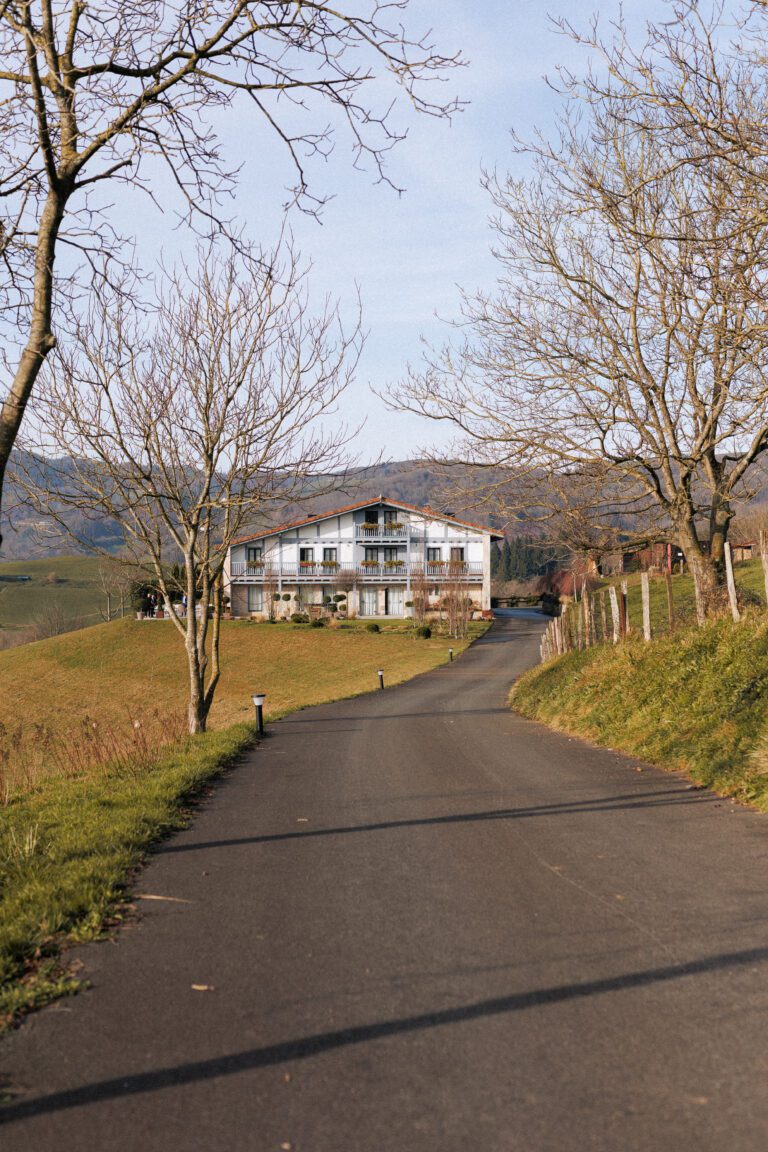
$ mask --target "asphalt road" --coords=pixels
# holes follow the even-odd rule
[[[768,822],[763,818],[626,758],[561,737],[506,711],[508,683],[536,657],[542,618],[519,613],[507,618],[460,660],[401,687],[306,711],[275,725],[268,740],[222,782],[189,829],[166,843],[139,879],[139,900],[140,918],[113,941],[79,950],[93,990],[39,1013],[0,1045],[0,1066],[15,1096],[0,1113],[3,1152],[256,1150],[270,1152],[763,1152],[768,1144]]]

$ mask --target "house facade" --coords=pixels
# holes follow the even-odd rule
[[[414,599],[423,598],[431,610],[448,594],[466,595],[478,612],[490,610],[490,544],[501,537],[484,527],[383,496],[241,538],[230,549],[224,576],[232,617],[267,617],[270,613],[281,616],[322,606],[337,597],[347,614],[368,617],[407,617]]]

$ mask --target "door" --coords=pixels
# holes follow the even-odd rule
[[[404,588],[387,588],[385,593],[386,599],[386,605],[385,614],[389,616],[402,617],[404,614]]]
[[[360,590],[360,616],[376,616],[378,613],[378,590],[373,588],[364,588]]]

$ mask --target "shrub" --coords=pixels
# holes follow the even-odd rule
[[[273,596],[273,601],[278,603],[281,599],[281,594],[276,592]]]
[[[286,602],[289,602],[292,598],[291,594],[287,593],[282,594],[282,600]]]
[[[291,621],[295,624],[304,624],[309,622],[309,617],[307,614],[299,612],[294,612],[291,616]]]
[[[347,600],[346,594],[340,593],[342,594],[335,594],[333,598],[334,602],[339,604]]]
[[[335,603],[328,603],[327,610],[331,613],[335,613],[338,609],[338,605]]]
[[[418,626],[415,631],[415,635],[420,638],[426,639],[430,639],[432,635],[432,631],[430,626],[426,625]]]
[[[315,619],[311,621],[310,626],[314,628],[321,628],[325,627],[325,621],[321,619]]]
[[[415,605],[413,600],[409,600],[405,602],[405,607],[407,607],[411,608]]]
[[[374,622],[370,622],[366,624],[366,631],[373,633],[380,633],[380,627],[378,623]]]
[[[332,601],[330,596],[325,596],[323,599],[323,604],[326,605],[330,605]]]

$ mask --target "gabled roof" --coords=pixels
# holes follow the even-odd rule
[[[327,511],[302,519],[285,523],[260,532],[241,537],[233,541],[233,546],[260,539],[319,522],[344,513],[384,504],[400,509],[419,513],[430,518],[443,521],[472,529],[488,535],[493,539],[502,539],[501,535],[492,531],[486,526],[475,524],[440,512],[427,506],[418,506],[381,496],[376,499],[369,499]]]

